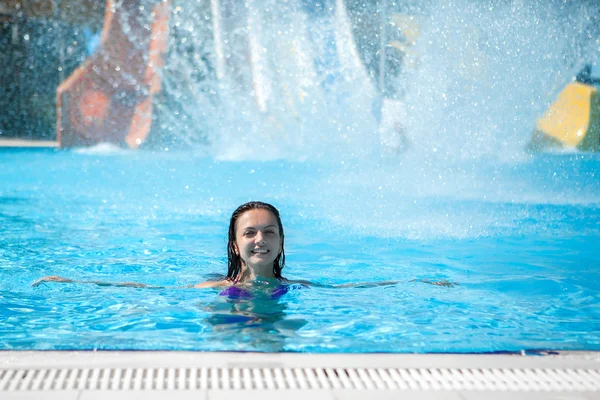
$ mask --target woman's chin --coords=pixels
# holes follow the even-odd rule
[[[261,255],[263,254],[259,254],[252,256],[248,264],[253,265],[256,267],[263,267],[272,266],[274,262],[274,258],[269,254]]]

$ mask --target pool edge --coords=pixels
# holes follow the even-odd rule
[[[60,146],[59,142],[52,140],[35,140],[12,138],[2,138],[0,141],[0,148],[55,148],[59,148]]]
[[[298,353],[220,352],[186,351],[55,351],[20,351],[2,350],[0,354],[0,368],[9,367],[77,367],[97,364],[118,366],[131,364],[181,367],[186,366],[226,367],[241,362],[265,365],[272,363],[297,368],[312,367],[316,365],[330,367],[372,368],[387,367],[432,368],[438,367],[451,368],[466,367],[473,368],[488,367],[521,368],[525,367],[542,368],[560,365],[571,368],[590,366],[600,369],[600,351],[559,351],[555,354],[545,355],[498,354],[432,353],[423,354],[401,353],[352,353],[342,354]]]

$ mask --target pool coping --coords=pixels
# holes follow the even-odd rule
[[[240,364],[301,368],[318,366],[334,368],[396,368],[400,367],[415,368],[487,368],[491,367],[504,368],[550,368],[558,366],[568,368],[600,368],[600,351],[558,351],[545,355],[533,355],[514,353],[503,354],[485,353],[360,353],[293,353],[289,352],[275,353],[243,352],[163,351],[140,351],[136,350],[118,351],[103,350],[93,351],[53,351],[19,351],[5,350],[0,352],[0,368],[13,367],[75,367],[106,366],[121,367],[157,365],[174,367],[201,366],[216,368],[225,368]]]

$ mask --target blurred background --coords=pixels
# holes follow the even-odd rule
[[[231,42],[243,29],[247,38],[260,28],[265,39],[260,43],[272,67],[266,75],[272,86],[281,85],[281,69],[291,69],[291,63],[281,59],[282,52],[274,51],[273,39],[295,33],[269,31],[268,19],[274,17],[282,21],[300,14],[306,20],[325,19],[343,7],[350,27],[352,45],[376,92],[363,105],[381,126],[384,99],[400,99],[408,106],[395,111],[390,105],[387,112],[411,120],[406,126],[415,137],[424,121],[444,118],[437,111],[415,117],[415,102],[423,99],[420,90],[429,91],[424,102],[439,101],[451,91],[493,96],[504,95],[518,87],[531,87],[532,98],[526,119],[521,118],[525,111],[511,99],[498,101],[511,110],[518,108],[516,117],[522,126],[535,121],[567,83],[589,64],[596,68],[600,8],[595,0],[535,2],[508,0],[484,3],[470,1],[434,0],[409,1],[373,0],[299,0],[295,2],[248,1],[237,16],[235,2],[210,0],[174,0],[169,3],[169,44],[162,76],[162,90],[156,98],[148,144],[192,145],[218,142],[213,110],[223,108],[223,97],[231,96],[214,82],[219,81],[219,49],[215,28],[223,29],[220,35],[230,36],[230,53],[239,52]],[[58,85],[99,48],[106,5],[104,1],[82,0],[0,0],[0,138],[56,140],[56,92]],[[338,34],[337,47],[321,49],[313,61],[322,74],[318,83],[327,91],[328,79],[332,81],[347,65],[331,66],[327,54],[334,54],[338,64],[341,51]],[[455,103],[472,102],[457,109],[464,115],[467,108],[479,114],[506,110],[476,110],[482,104],[461,94]],[[335,33],[321,22],[319,32],[312,32],[311,42],[335,43],[327,36]],[[298,104],[304,99],[301,77],[296,76],[297,83],[289,83]],[[117,9],[128,3],[140,5],[158,2],[149,0],[122,0],[114,2]],[[285,102],[285,95],[270,93],[275,102]],[[255,97],[263,114],[268,106],[261,103],[260,92]],[[253,18],[261,19],[253,31],[248,30]],[[220,7],[219,24],[215,22],[215,3]],[[335,86],[337,97],[344,96],[343,87]],[[286,128],[291,128],[284,118],[277,117]],[[283,115],[281,110],[271,110],[270,115]],[[301,130],[311,129],[311,125],[303,125]],[[240,110],[239,102],[230,107]],[[300,147],[296,140],[290,147]],[[351,90],[360,91],[360,84]],[[216,92],[222,99],[214,100]],[[239,129],[230,124],[227,129]],[[419,73],[409,72],[418,67]],[[225,112],[218,117],[228,118]],[[519,147],[527,140],[519,140]]]
[[[56,1],[42,0],[1,0],[0,5],[0,118],[0,138],[18,137],[32,139],[56,139],[56,88],[76,68],[80,65],[99,43],[99,34],[102,27],[105,5],[103,1],[83,0]]]

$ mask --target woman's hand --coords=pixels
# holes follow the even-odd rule
[[[73,280],[65,278],[63,278],[59,276],[47,276],[35,281],[32,285],[32,287],[36,287],[45,282],[54,282],[71,283],[74,281]]]

